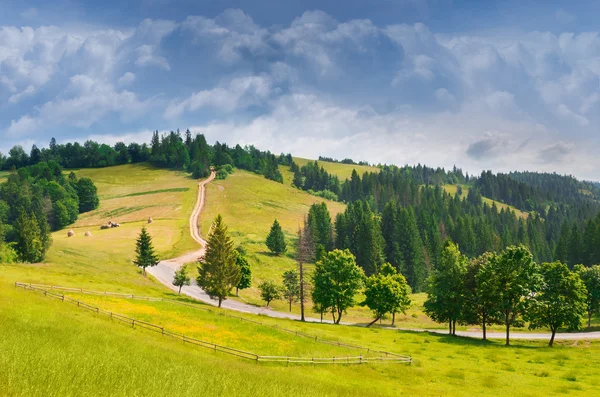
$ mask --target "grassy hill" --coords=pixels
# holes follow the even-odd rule
[[[74,228],[77,236],[67,239],[65,230],[53,233],[54,243],[44,264],[0,265],[0,390],[2,395],[21,396],[141,395],[146,396],[179,395],[320,396],[417,395],[428,396],[451,395],[455,396],[536,395],[555,393],[591,396],[600,384],[595,368],[600,349],[599,342],[559,343],[555,349],[544,348],[545,342],[515,342],[512,348],[501,347],[501,342],[487,342],[378,328],[346,327],[261,318],[260,322],[296,330],[331,340],[364,345],[414,356],[414,365],[310,366],[286,366],[248,362],[169,339],[158,334],[129,326],[42,295],[12,287],[15,281],[84,287],[97,290],[116,291],[178,299],[177,295],[149,277],[144,277],[132,263],[135,237],[143,225],[147,226],[161,255],[170,256],[195,247],[188,235],[187,222],[196,194],[196,181],[181,173],[137,165],[78,171],[79,175],[94,178],[102,200],[100,209],[82,216]],[[282,270],[296,266],[290,257],[275,258],[265,253],[263,241],[274,217],[279,219],[291,244],[298,225],[311,203],[320,199],[253,174],[238,171],[226,180],[209,184],[202,229],[205,234],[216,213],[222,214],[236,241],[246,246],[255,271],[254,285],[262,278],[279,278]],[[134,301],[100,296],[71,295],[84,301],[116,312],[161,325],[170,330],[263,354],[300,354],[318,357],[349,354],[347,350],[318,343],[264,326],[223,317],[218,309],[206,311],[159,302]],[[123,223],[120,228],[100,231],[98,226],[110,219]],[[328,206],[333,214],[343,210],[343,204],[330,202]],[[257,302],[256,294],[247,290],[241,297]],[[93,237],[83,237],[85,230],[91,230]],[[147,216],[153,216],[154,223],[147,225]],[[252,315],[238,314],[244,318],[258,319]]]
[[[365,172],[376,172],[379,170],[377,167],[356,165],[323,161],[318,161],[316,162],[326,170],[329,174],[336,175],[343,181],[344,180],[350,178],[353,170],[355,169],[360,176]],[[294,157],[293,160],[301,167],[306,164],[310,162],[314,162],[316,160],[312,160],[303,158]]]
[[[498,209],[499,210],[504,209],[513,211],[517,216],[525,219],[529,216],[529,212],[522,211],[513,206],[502,203],[498,201],[483,197],[483,202],[490,206],[495,203]],[[450,194],[455,195],[457,194],[458,186],[456,185],[452,185],[446,184],[448,185],[444,185],[444,190]],[[467,196],[469,192],[469,187],[462,185],[463,193],[463,197]]]

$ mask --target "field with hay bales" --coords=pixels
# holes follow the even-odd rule
[[[157,251],[164,259],[195,248],[188,231],[188,219],[196,197],[197,181],[182,173],[158,169],[142,164],[76,171],[78,175],[91,177],[98,187],[101,203],[99,210],[81,216],[72,229],[76,235],[67,238],[67,229],[55,232],[46,263],[0,265],[0,368],[0,391],[11,396],[143,395],[148,396],[176,395],[323,396],[391,396],[402,395],[443,396],[498,395],[533,396],[550,394],[591,395],[600,387],[600,379],[595,371],[600,344],[596,342],[558,342],[554,349],[545,348],[546,342],[514,341],[514,346],[505,349],[501,342],[488,342],[416,332],[403,332],[391,329],[310,324],[218,310],[179,296],[132,265],[135,238],[143,226],[147,226]],[[217,212],[222,214],[236,243],[245,245],[255,273],[253,284],[262,279],[278,278],[284,269],[296,266],[291,256],[272,257],[262,243],[274,217],[280,220],[291,248],[296,230],[310,204],[321,199],[244,171],[237,171],[226,180],[209,183],[202,223],[204,234]],[[73,299],[193,337],[262,354],[326,357],[361,354],[278,330],[274,326],[316,336],[320,340],[353,344],[413,356],[413,365],[397,364],[331,365],[256,363],[173,340],[163,335],[128,325],[42,294],[13,287],[16,281],[56,285],[173,299],[192,305],[188,306],[74,293],[66,293]],[[414,295],[417,307],[407,321],[420,322],[422,295]],[[344,210],[344,204],[327,202],[332,214]],[[251,289],[241,295],[251,303],[260,303]],[[100,231],[100,226],[111,220],[122,226]],[[346,319],[368,317],[368,312],[359,309]],[[258,324],[227,316],[231,314],[263,324]]]

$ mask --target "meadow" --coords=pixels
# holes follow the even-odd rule
[[[81,176],[89,176],[97,183],[102,204],[98,210],[82,216],[74,226],[75,236],[67,239],[65,230],[53,233],[54,242],[45,263],[0,265],[0,396],[76,396],[91,395],[156,396],[170,395],[329,396],[385,396],[408,395],[431,396],[509,395],[522,396],[553,395],[592,395],[600,386],[600,378],[596,372],[600,342],[559,342],[554,349],[546,348],[546,341],[531,342],[514,341],[511,348],[502,347],[502,341],[489,342],[389,329],[310,324],[235,313],[235,315],[329,339],[413,356],[413,365],[307,366],[254,363],[196,347],[144,330],[129,326],[30,291],[14,288],[14,281],[81,287],[96,290],[130,293],[190,301],[180,297],[150,277],[144,277],[132,263],[135,238],[142,226],[147,226],[161,257],[171,257],[195,247],[188,234],[187,223],[196,194],[197,182],[182,173],[139,165],[75,171]],[[222,213],[236,243],[245,246],[254,271],[254,287],[263,279],[279,280],[282,271],[297,266],[291,256],[295,232],[311,204],[322,199],[244,171],[237,171],[227,179],[209,184],[201,229],[205,234],[215,214]],[[262,354],[326,356],[349,355],[349,351],[285,333],[267,326],[236,320],[223,315],[224,311],[197,303],[203,310],[173,305],[165,302],[148,302],[87,295],[72,295],[85,302],[195,337]],[[290,255],[275,257],[267,253],[263,241],[274,218],[282,223],[290,248]],[[432,327],[422,312],[423,294],[413,295],[415,304],[407,316],[398,316],[399,327]],[[344,320],[365,322],[371,316],[365,308],[352,309]],[[241,292],[241,299],[262,305],[254,288]],[[110,219],[121,223],[122,227],[100,231],[98,226]],[[332,215],[344,209],[344,204],[327,202]],[[287,311],[286,302],[278,301],[272,307]],[[150,215],[155,221],[150,225],[146,221]],[[90,229],[92,237],[82,235]]]

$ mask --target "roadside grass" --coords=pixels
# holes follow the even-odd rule
[[[182,343],[153,332],[128,326],[42,295],[3,284],[0,293],[0,331],[4,337],[0,340],[0,390],[7,396],[141,395],[148,396],[176,395],[321,396],[387,396],[408,395],[431,396],[511,395],[519,396],[558,395],[593,395],[600,385],[600,378],[596,370],[596,359],[600,353],[600,344],[582,341],[557,344],[555,348],[546,348],[542,342],[516,342],[508,349],[499,342],[485,342],[453,337],[388,330],[303,323],[259,317],[260,321],[325,337],[411,355],[415,362],[410,366],[393,364],[317,366],[258,364]],[[152,303],[99,297],[81,296],[82,300],[154,322],[168,323],[184,332],[215,339],[238,347],[247,346],[277,353],[288,350],[324,356],[341,351],[305,338],[297,338],[263,326],[233,320],[189,308],[169,307],[169,303]]]
[[[353,170],[356,170],[361,179],[364,172],[379,172],[379,168],[371,166],[365,166],[348,164],[328,162],[324,161],[317,161],[318,165],[323,167],[329,174],[336,175],[342,182],[346,179],[350,178]],[[293,159],[296,164],[301,167],[309,162],[314,163],[315,160],[313,160],[302,158],[294,157]]]

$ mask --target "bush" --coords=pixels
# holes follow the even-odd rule
[[[334,201],[338,201],[338,197],[336,194],[329,190],[315,191],[309,189],[307,193],[329,200]]]
[[[224,170],[229,174],[232,174],[234,171],[234,169],[232,165],[230,164],[226,164],[220,168]]]
[[[8,244],[4,244],[0,243],[0,263],[8,264],[16,262],[18,258],[16,251]]]
[[[219,169],[216,173],[216,174],[215,178],[219,180],[223,180],[227,178],[228,174],[229,175],[227,171],[223,169]]]

